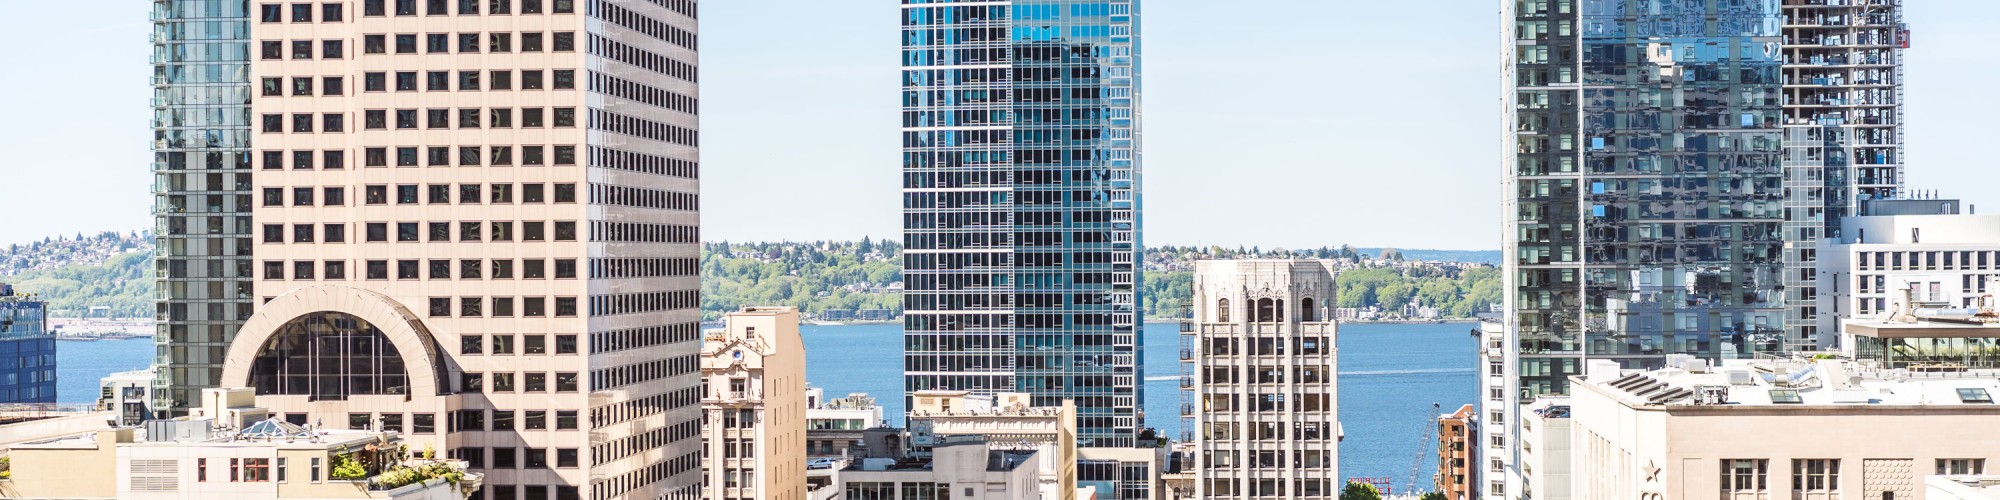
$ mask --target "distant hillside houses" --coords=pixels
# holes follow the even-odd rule
[[[151,252],[154,247],[154,241],[150,232],[134,231],[126,233],[108,231],[90,235],[79,233],[73,237],[65,236],[49,237],[35,242],[6,245],[0,248],[0,277],[9,277],[32,271],[48,270],[69,266],[99,266],[119,255],[134,252]]]
[[[1348,246],[1298,250],[1277,249],[1265,250],[1257,247],[1229,249],[1218,246],[1203,248],[1166,246],[1148,249],[1145,261],[1145,270],[1153,272],[1192,271],[1194,263],[1199,260],[1224,259],[1321,259],[1333,261],[1336,269],[1376,269],[1389,268],[1410,271],[1427,271],[1421,274],[1455,276],[1464,269],[1492,266],[1486,262],[1406,259],[1401,250],[1387,249],[1374,253],[1365,253]],[[1427,254],[1468,254],[1473,252],[1421,251]]]

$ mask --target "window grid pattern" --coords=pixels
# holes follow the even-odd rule
[[[1056,405],[1066,398],[1077,402],[1081,442],[1099,446],[1130,446],[1143,426],[1137,407],[1143,396],[1137,307],[1140,251],[1139,55],[1137,1],[1088,2],[1067,0],[971,1],[944,6],[905,0],[903,7],[903,148],[906,388],[1030,393],[1034,405]]]
[[[251,4],[194,0],[156,0],[152,1],[154,110],[155,234],[158,250],[153,259],[161,293],[156,312],[157,330],[154,338],[161,358],[153,408],[178,415],[197,402],[199,389],[217,384],[228,343],[252,309],[250,249],[251,83],[249,76]]]

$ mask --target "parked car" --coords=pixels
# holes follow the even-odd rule
[[[839,460],[834,458],[816,458],[808,461],[806,465],[808,470],[830,469],[834,467],[838,464]]]

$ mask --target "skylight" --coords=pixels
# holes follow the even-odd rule
[[[1977,403],[1992,404],[1994,401],[1988,392],[1982,388],[1957,388],[1958,395],[1962,402],[1967,403]]]
[[[1778,404],[1802,404],[1803,401],[1796,389],[1770,389],[1769,394],[1772,402]]]

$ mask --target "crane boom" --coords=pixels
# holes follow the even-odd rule
[[[1417,481],[1420,476],[1421,470],[1426,458],[1434,458],[1436,445],[1434,441],[1434,433],[1437,429],[1441,408],[1439,403],[1434,402],[1429,411],[1428,417],[1425,421],[1421,439],[1419,445],[1419,451],[1413,461],[1406,492],[1413,494],[1418,491],[1417,486]]]

